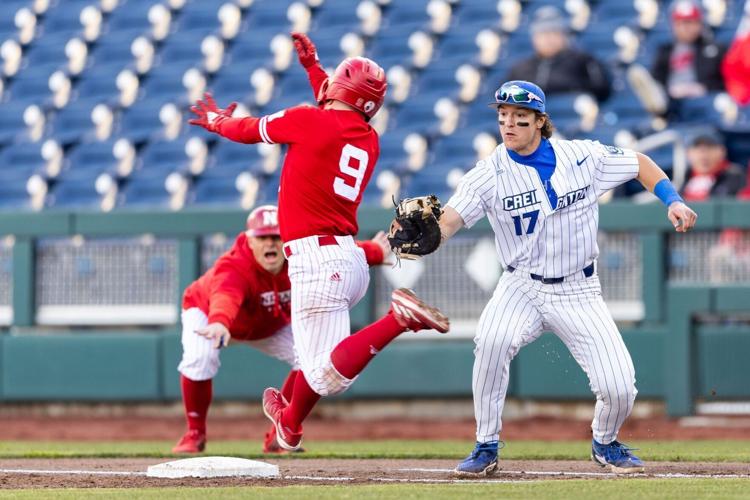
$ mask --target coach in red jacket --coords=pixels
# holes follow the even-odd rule
[[[220,257],[208,271],[185,290],[182,306],[182,336],[183,356],[178,368],[181,375],[181,385],[188,429],[172,451],[176,453],[200,453],[206,448],[206,417],[212,397],[212,381],[220,366],[220,348],[226,346],[230,339],[243,342],[292,366],[291,370],[281,389],[286,398],[290,398],[298,370],[294,353],[290,314],[291,288],[279,233],[277,208],[271,204],[253,209],[247,220],[247,230],[238,235],[232,248]],[[368,265],[382,264],[389,251],[387,240],[381,231],[372,241],[357,242],[366,254]],[[280,452],[275,436],[275,429],[272,425],[264,444],[264,453]]]

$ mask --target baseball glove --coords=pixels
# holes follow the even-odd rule
[[[433,252],[438,248],[441,242],[441,233],[438,221],[442,213],[440,200],[434,195],[420,197],[408,198],[400,201],[395,209],[396,216],[392,222],[388,236],[388,240],[395,255],[400,258],[415,259]]]

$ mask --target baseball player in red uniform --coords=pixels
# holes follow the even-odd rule
[[[206,418],[212,395],[212,381],[220,366],[220,349],[229,343],[230,338],[247,344],[290,365],[292,369],[283,384],[280,392],[290,399],[299,371],[295,358],[291,328],[290,305],[291,296],[287,265],[283,255],[276,206],[266,205],[253,209],[247,220],[247,230],[237,236],[234,245],[215,262],[214,266],[186,289],[183,298],[182,325],[183,356],[178,368],[181,375],[181,385],[188,430],[173,449],[173,453],[197,453],[204,450],[206,442]],[[358,241],[357,245],[364,251],[369,265],[382,264],[390,251],[386,236],[381,232],[371,241]],[[268,453],[280,452],[273,425],[266,435],[263,452]]]
[[[364,253],[353,241],[358,229],[356,213],[379,156],[379,137],[368,122],[382,106],[387,86],[384,70],[370,59],[360,57],[346,58],[329,78],[319,63],[315,46],[304,34],[292,34],[301,64],[307,72],[319,106],[297,106],[263,117],[231,118],[234,105],[220,110],[209,94],[192,108],[197,117],[189,122],[235,141],[246,143],[286,143],[288,148],[282,171],[279,194],[279,220],[284,253],[288,260],[291,289],[291,315],[295,349],[302,376],[297,377],[290,398],[274,387],[266,389],[263,395],[264,413],[275,425],[278,445],[287,450],[298,450],[302,441],[302,423],[321,396],[335,395],[345,391],[373,357],[391,341],[406,330],[434,329],[446,333],[450,322],[440,311],[425,304],[408,289],[393,291],[391,309],[384,317],[354,334],[350,332],[349,310],[363,297],[370,280]]]

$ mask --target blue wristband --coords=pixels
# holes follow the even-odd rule
[[[684,202],[684,201],[677,192],[671,182],[667,179],[663,179],[655,185],[653,193],[660,200],[668,207],[675,202]]]

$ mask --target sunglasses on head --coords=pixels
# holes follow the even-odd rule
[[[543,103],[542,99],[534,93],[516,85],[506,87],[502,87],[496,91],[495,96],[496,101],[501,102],[510,102],[522,104],[523,103],[529,103],[536,101]]]

